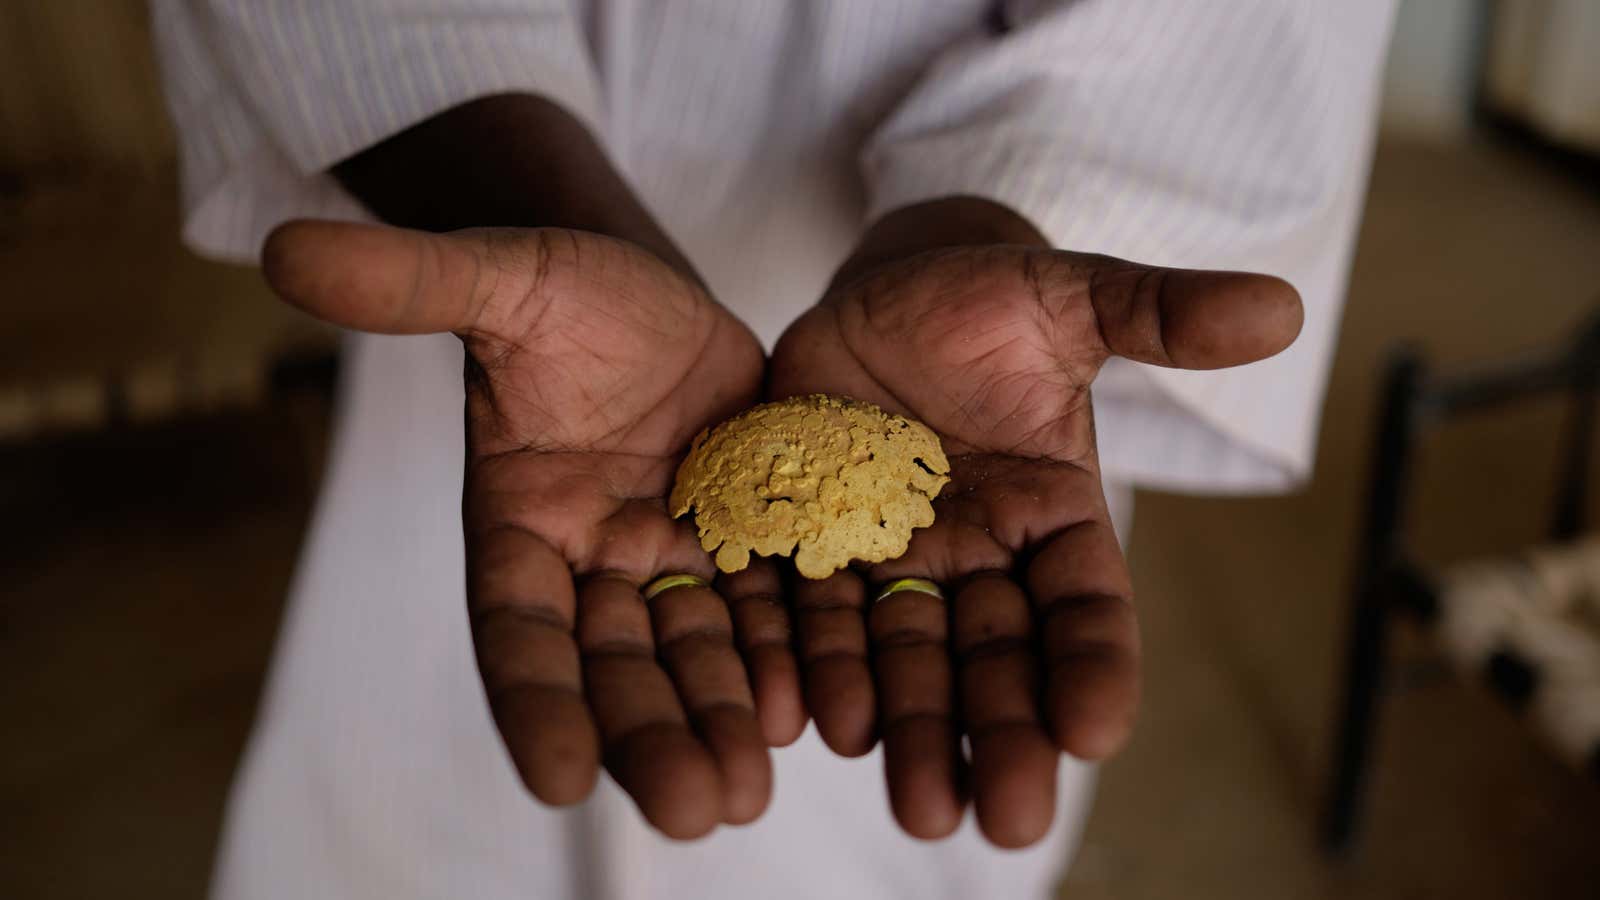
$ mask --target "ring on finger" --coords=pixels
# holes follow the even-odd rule
[[[680,587],[708,587],[709,583],[704,578],[691,574],[680,573],[660,576],[649,583],[642,590],[643,599],[647,602],[659,595],[669,590]]]
[[[928,594],[943,601],[945,595],[936,583],[928,579],[911,577],[894,579],[884,586],[874,597],[873,604],[880,603],[895,593],[910,591]]]

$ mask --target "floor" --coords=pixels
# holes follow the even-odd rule
[[[1440,669],[1423,640],[1402,641],[1400,686],[1383,704],[1363,840],[1352,858],[1337,865],[1317,854],[1312,839],[1325,782],[1352,548],[1361,502],[1375,393],[1385,351],[1401,339],[1414,340],[1442,366],[1504,355],[1557,338],[1600,298],[1600,197],[1507,152],[1386,145],[1377,159],[1312,484],[1298,495],[1269,499],[1217,499],[1140,495],[1132,547],[1148,657],[1146,712],[1129,753],[1105,767],[1100,797],[1064,895],[1081,900],[1165,898],[1591,898],[1600,875],[1600,787],[1555,763],[1488,694]],[[1416,547],[1433,564],[1514,548],[1538,539],[1549,508],[1557,407],[1534,403],[1500,416],[1449,427],[1424,445],[1414,512]]]
[[[1486,693],[1460,683],[1435,664],[1423,640],[1401,641],[1401,688],[1385,701],[1363,842],[1351,859],[1332,863],[1314,849],[1344,616],[1343,602],[1376,377],[1385,347],[1413,337],[1443,364],[1501,355],[1557,337],[1600,295],[1600,196],[1505,150],[1388,146],[1379,154],[1313,485],[1290,498],[1237,500],[1142,495],[1132,549],[1148,644],[1147,708],[1133,746],[1104,770],[1098,802],[1063,895],[1084,900],[1248,898],[1587,898],[1600,878],[1600,788],[1554,763]],[[0,717],[9,739],[0,742],[0,897],[201,897],[231,772],[244,743],[313,488],[325,410],[300,402],[0,446],[0,679]],[[1547,503],[1554,407],[1538,405],[1450,429],[1428,445],[1417,507],[1418,547],[1435,562],[1517,546],[1537,537]]]

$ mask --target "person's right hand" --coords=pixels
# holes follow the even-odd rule
[[[488,229],[439,234],[349,223],[295,222],[276,230],[265,246],[262,266],[281,297],[320,318],[350,328],[383,333],[455,332],[464,342],[467,458],[463,509],[470,617],[478,664],[495,721],[526,786],[543,802],[570,805],[588,796],[603,763],[654,826],[672,838],[688,838],[760,815],[770,796],[771,771],[766,744],[791,741],[805,723],[796,694],[765,697],[759,720],[727,603],[709,588],[679,587],[644,602],[640,586],[665,573],[714,574],[691,526],[668,517],[664,503],[680,457],[696,432],[753,403],[761,386],[763,355],[753,335],[688,276],[635,245],[585,232],[555,229]],[[763,599],[735,598],[753,605],[738,617],[741,641],[759,639]]]

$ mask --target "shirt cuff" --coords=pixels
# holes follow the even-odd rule
[[[400,16],[374,17],[341,12],[332,4],[300,23],[304,28],[325,28],[331,33],[324,45],[308,55],[299,43],[273,44],[264,37],[246,45],[238,68],[248,93],[258,103],[269,135],[302,175],[313,175],[440,112],[484,96],[514,92],[539,94],[563,106],[597,135],[603,135],[600,93],[583,37],[568,14],[549,14],[531,19],[418,17],[414,22]],[[234,33],[271,34],[269,29]]]
[[[327,173],[333,165],[439,113],[479,98],[505,93],[537,94],[556,102],[601,136],[604,107],[582,36],[567,16],[511,22],[484,20],[426,22],[339,20],[341,6],[330,5],[299,26],[323,31],[325,47],[339,46],[340,53],[306,51],[317,43],[275,45],[258,43],[283,30],[243,21],[227,32],[221,48],[234,56],[229,70],[239,84],[237,93],[224,92],[201,109],[187,111],[184,145],[185,242],[203,256],[234,262],[253,263],[268,232],[283,221],[300,217],[364,220],[372,216]]]

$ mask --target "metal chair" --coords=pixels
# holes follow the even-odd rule
[[[1440,597],[1434,579],[1408,553],[1406,532],[1410,479],[1418,438],[1429,429],[1454,418],[1489,412],[1539,394],[1564,391],[1570,404],[1560,445],[1559,487],[1548,533],[1553,541],[1570,541],[1585,529],[1596,425],[1596,392],[1600,377],[1600,314],[1596,314],[1561,347],[1455,373],[1430,373],[1419,349],[1406,345],[1393,352],[1384,382],[1379,428],[1373,449],[1362,535],[1352,585],[1352,605],[1344,664],[1343,691],[1333,751],[1332,785],[1319,834],[1324,848],[1335,853],[1347,851],[1356,837],[1374,732],[1377,703],[1387,681],[1387,633],[1397,614],[1428,622],[1438,617]],[[1486,658],[1485,678],[1512,705],[1524,704],[1536,685],[1538,673],[1513,654],[1497,652]],[[1600,778],[1600,747],[1588,762],[1595,776]]]

